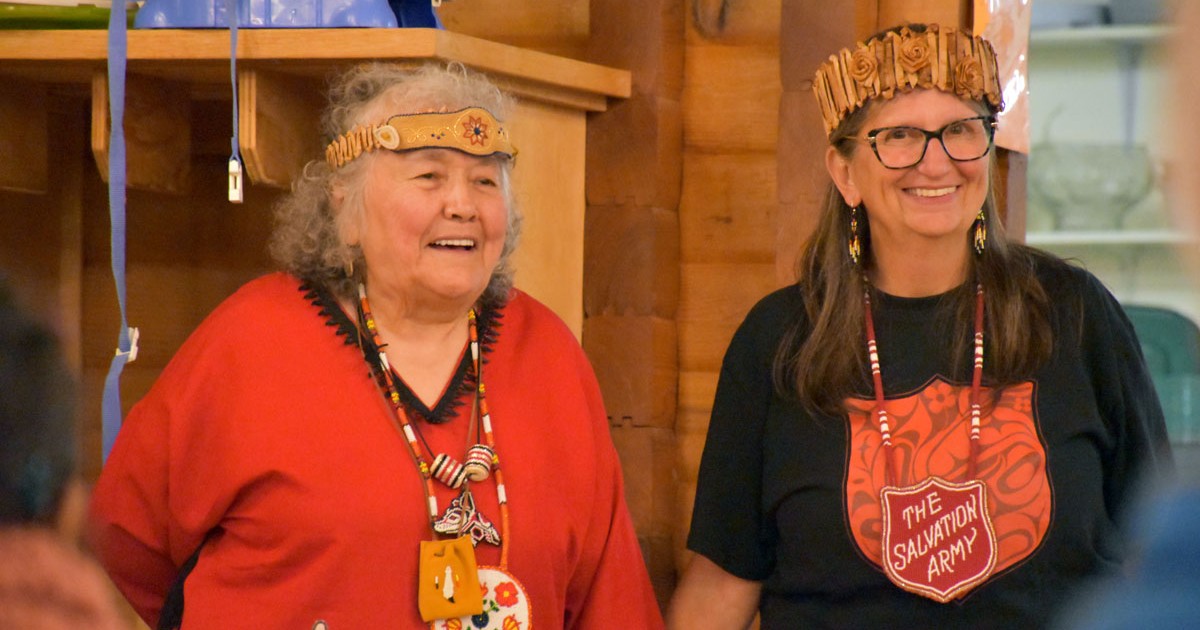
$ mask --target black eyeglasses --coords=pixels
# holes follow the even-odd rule
[[[883,127],[871,130],[867,133],[866,140],[883,166],[890,169],[901,169],[915,166],[925,157],[930,140],[938,139],[951,160],[962,162],[971,161],[984,157],[991,148],[997,123],[993,116],[985,115],[953,121],[934,131],[908,126]]]

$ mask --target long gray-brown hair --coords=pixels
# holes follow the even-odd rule
[[[304,280],[324,286],[340,297],[353,298],[367,265],[359,246],[346,244],[341,237],[342,230],[363,220],[363,190],[367,171],[376,154],[367,152],[334,171],[322,157],[309,162],[288,193],[275,206],[275,228],[270,241],[270,254],[284,270]],[[358,125],[376,123],[393,114],[459,110],[471,106],[485,107],[499,120],[508,121],[515,102],[482,75],[454,62],[447,64],[428,62],[414,66],[379,63],[360,64],[339,77],[329,90],[329,104],[322,117],[322,133],[326,143]],[[504,304],[514,279],[511,258],[519,237],[522,218],[514,199],[511,182],[512,159],[496,156],[500,169],[500,185],[508,208],[505,244],[498,264],[481,299],[492,307]],[[340,205],[333,204],[334,189],[343,191]]]
[[[862,252],[857,266],[848,253],[850,207],[831,180],[826,189],[819,223],[798,261],[799,291],[803,294],[806,313],[792,322],[781,341],[774,362],[774,386],[783,395],[800,400],[808,409],[835,415],[843,414],[845,400],[870,382],[866,350],[863,294],[868,288],[863,275],[876,264],[871,254],[869,222],[863,211],[858,215]],[[981,208],[987,223],[987,245],[982,255],[970,256],[968,275],[984,286],[987,354],[984,372],[990,386],[1013,384],[1029,376],[1050,357],[1053,342],[1049,318],[1049,297],[1036,276],[1035,260],[1049,255],[1009,240],[997,209],[993,180]],[[956,379],[970,363],[969,345],[973,338],[974,282],[966,283],[945,297],[954,303],[954,320],[948,324],[953,336]],[[850,115],[830,135],[830,142],[845,159],[851,158],[861,143],[855,141],[875,103],[871,101]],[[974,103],[981,114],[996,113],[983,101]],[[971,248],[971,230],[963,234],[963,247]],[[996,167],[994,151],[990,172],[994,178]]]

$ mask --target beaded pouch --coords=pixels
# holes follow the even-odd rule
[[[422,541],[420,545],[419,566],[418,608],[422,618],[425,622],[480,614],[483,610],[483,602],[473,544],[470,535],[447,540]]]

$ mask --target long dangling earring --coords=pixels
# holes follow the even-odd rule
[[[985,215],[982,209],[981,209],[975,220],[974,225],[973,241],[975,252],[981,256],[985,250],[987,235],[987,223]]]
[[[853,263],[857,266],[860,262],[861,254],[861,244],[859,232],[858,215],[858,206],[851,207],[850,215],[848,251]]]

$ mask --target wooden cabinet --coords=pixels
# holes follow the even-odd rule
[[[584,165],[587,113],[605,110],[612,99],[630,96],[629,72],[435,29],[242,29],[238,35],[239,138],[249,180],[243,206],[226,201],[226,169],[233,119],[228,30],[146,30],[129,32],[126,93],[128,321],[141,330],[141,354],[126,370],[122,385],[125,406],[139,398],[185,337],[212,307],[243,282],[270,269],[264,246],[271,227],[270,208],[299,168],[322,154],[317,122],[327,78],[352,64],[373,60],[415,64],[427,60],[457,61],[487,74],[519,100],[510,128],[521,153],[514,172],[517,201],[527,220],[515,259],[518,285],[556,310],[578,335],[582,328]],[[0,263],[23,300],[58,328],[70,359],[82,374],[88,473],[98,472],[99,392],[117,340],[119,318],[109,259],[107,177],[107,34],[103,31],[0,31]]]

